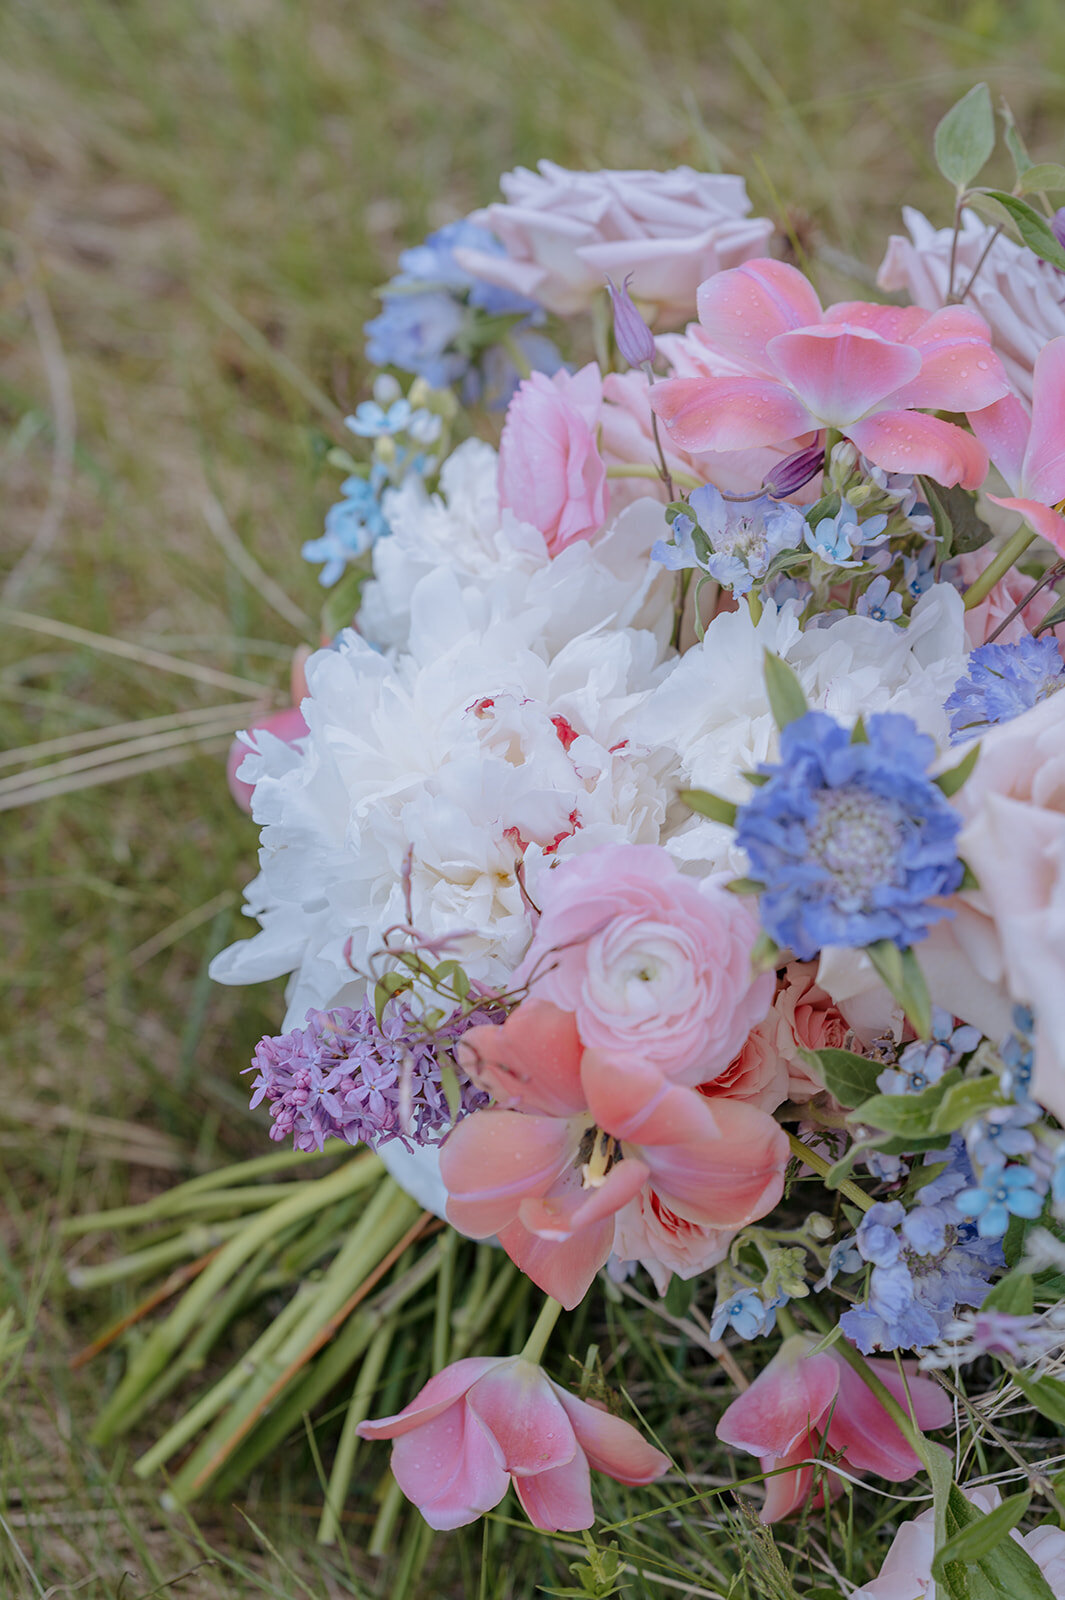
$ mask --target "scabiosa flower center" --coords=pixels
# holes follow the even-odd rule
[[[898,803],[854,784],[825,792],[817,799],[815,818],[807,834],[810,854],[832,876],[838,905],[851,911],[871,906],[875,890],[886,884],[892,884],[897,880],[899,847],[902,816]]]

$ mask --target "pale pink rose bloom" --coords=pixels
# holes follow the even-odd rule
[[[634,1427],[596,1405],[578,1399],[550,1380],[540,1367],[519,1357],[461,1359],[434,1376],[404,1410],[392,1417],[360,1423],[358,1433],[367,1440],[395,1439],[390,1465],[399,1487],[433,1529],[446,1530],[467,1525],[498,1504],[512,1481],[529,1521],[545,1531],[575,1531],[591,1527],[594,1517],[589,1474],[590,1467],[631,1486],[648,1484],[668,1470],[668,1459],[645,1442]]]
[[[965,613],[965,633],[970,647],[975,649],[987,642],[1032,587],[1033,579],[1012,566],[1007,573],[992,589],[984,600]],[[1007,644],[1017,643],[1033,631],[1059,599],[1050,586],[1039,592],[997,636],[996,643]],[[963,585],[969,587],[990,562],[996,553],[991,547],[985,546],[958,557],[957,572]],[[1061,643],[1065,630],[1056,627],[1054,633]]]
[[[990,326],[993,349],[1000,355],[1011,383],[1027,400],[1031,398],[1033,369],[1039,352],[1049,340],[1065,333],[1065,280],[1048,264],[1038,259],[1028,248],[1002,235],[993,243],[965,303],[976,308]],[[937,229],[918,211],[904,206],[902,215],[911,238],[892,236],[878,274],[879,287],[892,291],[906,290],[917,305],[931,311],[947,305],[953,227]],[[995,229],[966,209],[958,242],[954,292],[963,292]]]
[[[751,1386],[733,1401],[718,1421],[717,1436],[722,1442],[757,1456],[766,1473],[791,1466],[795,1469],[767,1479],[761,1522],[768,1524],[793,1514],[807,1502],[813,1487],[815,1468],[806,1464],[831,1453],[852,1473],[873,1473],[892,1482],[901,1482],[919,1471],[921,1464],[896,1425],[850,1365],[833,1349],[809,1354],[817,1340],[807,1334],[787,1338]],[[913,1416],[921,1430],[949,1425],[953,1414],[950,1399],[935,1382],[918,1375],[915,1363],[903,1363],[905,1377],[891,1360],[873,1360],[868,1364],[888,1390]],[[830,1498],[842,1487],[828,1475]],[[814,1504],[822,1503],[821,1489]]]
[[[672,1275],[688,1280],[705,1272],[725,1259],[736,1230],[691,1222],[671,1211],[654,1189],[647,1186],[617,1214],[612,1254],[622,1262],[638,1262],[649,1273],[660,1295],[666,1294]]]
[[[507,411],[499,449],[499,504],[542,532],[551,556],[578,540],[588,538],[602,526],[607,512],[607,478],[596,435],[602,405],[602,384],[598,367],[592,362],[573,376],[561,369],[552,379],[537,371],[520,383]]]
[[[699,1086],[699,1091],[711,1100],[722,1095],[756,1105],[771,1113],[789,1097],[788,1067],[778,1047],[772,1008],[766,1019],[751,1031],[737,1056],[713,1081]]]
[[[752,978],[751,953],[758,934],[757,918],[748,904],[712,879],[697,880],[683,876],[661,846],[606,845],[569,860],[544,877],[542,917],[514,981],[531,983],[530,993],[574,1014],[584,1047],[602,1051],[613,1060],[647,1063],[675,1082],[692,1086],[710,1082],[731,1063],[751,1030],[767,1012],[775,983],[771,973]]]
[[[965,819],[957,851],[972,869],[981,887],[957,897],[982,926],[960,930],[985,982],[1004,986],[1013,1001],[1033,1007],[1036,1019],[1033,1097],[1060,1120],[1065,1118],[1065,694],[1056,694],[1006,724],[990,728],[982,738],[976,769],[952,800]],[[964,996],[944,999],[959,1016],[966,1016]]]
[[[823,1090],[824,1084],[799,1052],[846,1048],[851,1029],[830,995],[816,983],[817,962],[792,962],[788,967],[780,984],[768,1017],[762,1027],[767,1030],[775,1023],[775,1043],[786,1064],[788,1076],[788,1096],[793,1102],[804,1103]]]
[[[671,171],[570,171],[544,160],[535,172],[520,167],[499,180],[505,199],[473,214],[470,219],[491,230],[507,249],[505,257],[462,248],[455,253],[461,266],[483,280],[534,298],[549,310],[565,316],[586,310],[604,290],[607,277],[620,284],[631,272],[633,298],[670,326],[690,316],[698,285],[711,274],[763,253],[774,230],[769,219],[748,217],[750,206],[743,180],[737,176],[699,173],[685,166]]]
[[[970,424],[993,462],[1014,493],[1012,497],[987,496],[996,504],[1021,515],[1028,524],[1061,554],[1065,554],[1065,518],[1056,507],[1065,499],[1065,454],[1060,446],[1065,424],[1065,335],[1052,341],[1041,350],[1035,362],[1031,409],[1012,393],[983,409],[968,408]]]
[[[494,1097],[496,1106],[470,1115],[456,1126],[441,1149],[440,1173],[449,1194],[447,1217],[458,1230],[477,1239],[495,1235],[522,1271],[569,1310],[576,1306],[614,1250],[616,1215],[647,1189],[653,1189],[662,1207],[688,1222],[717,1229],[735,1228],[764,1215],[779,1201],[788,1154],[787,1136],[770,1115],[752,1105],[723,1098],[710,1102],[692,1089],[667,1082],[649,1063],[619,1060],[583,1047],[573,1016],[542,1000],[530,999],[514,1010],[503,1025],[471,1028],[459,1044],[462,1068]]]
[[[706,349],[722,364],[717,375],[670,379],[654,385],[650,401],[676,443],[687,450],[722,451],[777,445],[830,426],[851,440],[870,461],[888,471],[930,474],[943,485],[979,486],[987,472],[987,452],[967,431],[926,411],[976,411],[1008,394],[1006,375],[990,347],[988,325],[968,307],[954,306],[932,313],[916,308],[843,301],[824,310],[811,284],[796,268],[771,260],[756,260],[707,280],[698,291],[699,320]]]

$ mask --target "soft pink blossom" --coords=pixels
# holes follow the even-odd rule
[[[498,1504],[512,1481],[529,1520],[545,1531],[575,1531],[590,1527],[594,1519],[589,1472],[590,1467],[629,1485],[648,1484],[668,1469],[667,1458],[647,1444],[632,1426],[598,1406],[576,1398],[549,1379],[540,1367],[519,1357],[462,1359],[431,1378],[411,1403],[395,1416],[359,1424],[361,1438],[395,1440],[390,1464],[397,1484],[433,1529],[444,1530],[466,1525]]]
[[[499,491],[501,508],[512,510],[521,521],[539,529],[552,556],[579,539],[586,539],[603,525],[607,508],[607,479],[596,436],[602,401],[602,383],[597,365],[590,363],[573,376],[561,369],[552,379],[537,371],[520,383],[507,411],[499,450]]]
[[[717,1077],[705,1085],[699,1085],[699,1091],[711,1100],[722,1095],[756,1105],[771,1113],[789,1097],[788,1067],[777,1045],[772,1008],[767,1016],[749,1035],[737,1055]]]
[[[520,167],[499,180],[505,199],[473,214],[472,220],[494,232],[506,248],[506,256],[464,249],[455,252],[460,264],[483,280],[534,298],[549,310],[565,316],[586,310],[603,291],[608,276],[619,282],[631,273],[633,297],[669,325],[690,316],[698,285],[708,276],[763,252],[774,229],[768,219],[747,217],[751,206],[741,177],[700,173],[685,166],[671,171],[568,171],[544,159],[536,172]]]
[[[572,1310],[613,1252],[617,1214],[650,1189],[661,1207],[689,1224],[731,1230],[766,1214],[781,1196],[788,1155],[787,1137],[771,1116],[755,1106],[722,1097],[711,1102],[692,1089],[669,1082],[648,1062],[617,1059],[582,1044],[573,1016],[534,998],[515,1009],[501,1027],[474,1027],[463,1037],[458,1051],[461,1067],[494,1097],[496,1106],[470,1115],[458,1124],[441,1149],[440,1172],[449,1194],[447,1214],[454,1226],[471,1237],[497,1236],[513,1260],[542,1289]]]
[[[788,1075],[788,1096],[793,1102],[804,1103],[823,1090],[824,1085],[801,1052],[846,1048],[852,1031],[833,1000],[816,982],[817,962],[791,962],[785,971],[763,1029],[774,1028],[773,1038],[786,1064]]]
[[[1031,527],[1060,552],[1065,555],[1065,518],[1058,508],[1065,499],[1065,450],[1061,449],[1065,427],[1065,336],[1052,340],[1042,349],[1035,363],[1031,412],[1015,395],[1008,395],[985,408],[966,407],[973,429],[1014,494],[1010,497],[987,496],[996,504],[1020,514]]]
[[[258,750],[260,737],[265,734],[291,745],[308,734],[308,726],[298,706],[291,706],[265,717],[235,739],[231,745],[227,756],[226,775],[230,792],[240,809],[250,814],[255,785],[239,778],[239,771],[248,755]]]
[[[683,876],[661,846],[605,845],[566,861],[543,880],[542,916],[515,981],[530,983],[530,992],[574,1014],[584,1046],[606,1053],[612,1060],[647,1063],[675,1082],[693,1086],[713,1080],[733,1060],[753,1026],[767,1013],[775,982],[770,974],[752,977],[751,953],[759,928],[751,907],[715,881]]]
[[[621,1262],[638,1262],[649,1273],[660,1295],[665,1295],[672,1275],[688,1281],[724,1261],[737,1230],[692,1222],[672,1212],[652,1186],[646,1186],[617,1214],[612,1254]]]
[[[831,1453],[851,1473],[871,1472],[894,1483],[916,1474],[921,1464],[898,1427],[847,1361],[832,1348],[811,1355],[815,1339],[804,1334],[788,1338],[751,1386],[729,1405],[717,1424],[717,1436],[723,1442],[757,1456],[768,1477],[761,1519],[766,1525],[791,1515],[806,1503],[813,1487],[815,1466],[806,1464]],[[953,1417],[949,1397],[935,1382],[918,1375],[914,1363],[903,1363],[905,1377],[891,1360],[871,1360],[868,1366],[923,1430],[946,1426]],[[831,1496],[841,1487],[829,1477]]]
[[[987,472],[987,453],[964,429],[921,410],[974,411],[1000,399],[1009,389],[1001,364],[990,348],[988,328],[977,313],[958,305],[936,312],[847,301],[823,309],[811,283],[795,267],[760,259],[714,277],[700,287],[698,302],[703,339],[719,370],[716,376],[670,379],[653,387],[652,404],[678,445],[689,450],[739,450],[783,443],[824,427],[835,428],[851,440],[871,462],[891,472],[927,473],[944,485],[979,486]]]
[[[1015,644],[1034,631],[1059,598],[1050,585],[1043,589],[1000,631],[996,632],[1033,586],[1033,579],[1012,566],[982,601],[965,613],[965,630],[968,643],[974,649],[986,643],[991,635],[997,633],[996,643]],[[964,587],[971,586],[997,552],[988,545],[958,557],[956,574]],[[1054,629],[1060,643],[1065,630]]]

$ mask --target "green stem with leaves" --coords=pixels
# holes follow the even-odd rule
[[[1008,541],[967,590],[964,599],[964,607],[966,611],[973,609],[989,594],[991,590],[1012,567],[1037,536],[1034,531],[1022,526]]]
[[[791,1153],[825,1180],[832,1170],[832,1163],[807,1145],[795,1135],[789,1132],[788,1137]],[[844,1178],[839,1185],[839,1190],[864,1212],[868,1210],[874,1203],[866,1193],[850,1180]]]

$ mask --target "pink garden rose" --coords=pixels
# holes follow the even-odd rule
[[[685,166],[671,171],[569,171],[545,160],[536,172],[520,167],[499,180],[505,199],[473,214],[471,220],[491,230],[507,249],[505,257],[461,248],[455,252],[460,265],[481,279],[535,299],[551,311],[564,316],[587,310],[604,288],[608,276],[619,284],[631,272],[633,297],[671,326],[691,315],[698,285],[712,274],[764,252],[774,227],[768,219],[747,217],[750,207],[743,180],[737,176],[700,173]]]
[[[789,1149],[787,1137],[772,1117],[752,1104],[721,1097],[710,1101],[694,1090],[668,1081],[647,1061],[614,1057],[584,1046],[574,1017],[542,999],[530,999],[513,1011],[501,1027],[477,1026],[466,1032],[456,1051],[462,1068],[497,1104],[467,1116],[452,1131],[441,1150],[440,1173],[449,1194],[447,1216],[458,1230],[476,1239],[497,1235],[510,1257],[539,1287],[572,1310],[615,1249],[616,1222],[630,1202],[659,1207],[686,1222],[715,1230],[734,1229],[767,1213],[780,1198]]]
[[[776,1044],[785,1062],[788,1074],[788,1097],[795,1103],[805,1103],[824,1088],[814,1069],[804,1060],[801,1051],[815,1052],[825,1049],[845,1049],[851,1037],[851,1029],[833,1000],[816,982],[817,962],[795,962],[789,964],[781,980],[768,1017],[761,1027],[768,1031],[772,1026]]]
[[[1012,567],[992,589],[985,599],[965,613],[965,633],[969,646],[974,649],[986,643],[1033,586],[1031,577]],[[1039,592],[998,635],[995,642],[1005,644],[1017,643],[1035,629],[1059,598],[1049,586]],[[987,545],[977,550],[963,554],[957,561],[957,575],[965,587],[970,586],[993,558],[996,552]],[[1062,629],[1054,629],[1056,635],[1061,641]]]
[[[990,348],[987,324],[966,306],[952,306],[933,314],[916,308],[847,301],[823,309],[811,284],[796,268],[771,260],[756,260],[714,277],[700,287],[698,301],[702,340],[719,369],[714,376],[669,379],[654,386],[651,403],[677,444],[690,451],[729,451],[781,444],[822,428],[833,428],[852,441],[871,462],[888,471],[929,474],[944,485],[979,486],[987,472],[987,452],[964,429],[925,411],[977,411],[1009,393],[1004,370]]]
[[[561,370],[550,379],[538,371],[520,383],[508,408],[500,442],[499,461],[500,505],[543,533],[551,556],[602,527],[607,511],[607,480],[596,437],[602,402],[602,383],[597,365],[590,363],[573,376]]]
[[[751,1386],[728,1406],[715,1431],[722,1442],[757,1456],[765,1472],[778,1474],[767,1479],[761,1521],[768,1525],[792,1514],[806,1503],[813,1487],[815,1466],[805,1464],[826,1456],[840,1457],[848,1472],[872,1472],[891,1482],[901,1482],[918,1472],[921,1464],[892,1419],[845,1359],[832,1348],[812,1355],[814,1336],[796,1335],[788,1338]],[[954,1415],[949,1397],[935,1382],[917,1375],[915,1363],[904,1363],[905,1377],[891,1360],[872,1360],[868,1364],[893,1396],[909,1410],[922,1430],[947,1426]],[[829,1478],[831,1497],[841,1486]]]
[[[732,1062],[753,1026],[766,1014],[775,986],[771,973],[752,978],[751,953],[759,928],[753,910],[718,882],[684,877],[662,847],[623,844],[602,846],[565,862],[544,878],[542,915],[515,982],[530,982],[530,993],[574,1014],[584,1047],[600,1051],[613,1060],[651,1065],[674,1082],[693,1086],[710,1082]]]
[[[766,1018],[751,1031],[736,1057],[717,1077],[698,1089],[710,1100],[722,1095],[751,1103],[771,1113],[788,1098],[788,1067],[778,1048],[772,1008]]]
[[[390,1465],[397,1484],[433,1529],[446,1530],[467,1525],[500,1502],[512,1482],[531,1523],[546,1531],[575,1531],[591,1527],[594,1517],[589,1474],[590,1467],[629,1485],[646,1485],[668,1469],[668,1459],[644,1441],[635,1428],[596,1405],[577,1399],[548,1378],[540,1367],[519,1357],[462,1359],[432,1377],[411,1403],[395,1416],[359,1424],[358,1431],[364,1439],[395,1439]]]
[[[635,1198],[617,1214],[612,1252],[619,1261],[636,1262],[648,1272],[661,1296],[665,1294],[673,1274],[685,1281],[702,1274],[725,1259],[737,1230],[690,1222],[672,1212],[653,1188],[645,1186]]]

